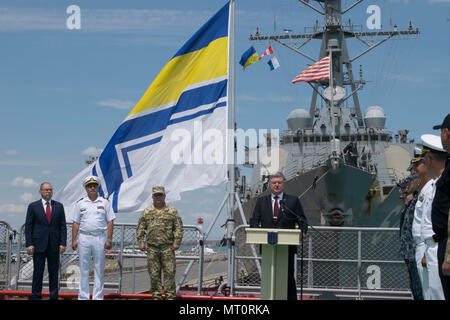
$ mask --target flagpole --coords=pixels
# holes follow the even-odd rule
[[[229,14],[230,18],[229,35],[229,110],[229,138],[228,149],[229,159],[229,177],[228,216],[226,224],[226,233],[225,238],[227,239],[228,253],[228,259],[227,282],[230,292],[233,284],[233,269],[232,252],[233,248],[232,243],[232,239],[235,226],[234,217],[235,195],[234,197],[235,189],[235,144],[234,140],[235,126],[235,21],[234,17],[235,5],[235,0],[230,0],[230,9]]]
[[[330,75],[330,90],[331,94],[330,105],[331,127],[332,126],[331,130],[332,136],[332,151],[336,151],[335,148],[335,128],[334,107],[334,89],[333,74],[332,53],[333,51],[331,47],[329,49],[330,63],[329,61]]]

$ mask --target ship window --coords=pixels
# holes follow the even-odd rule
[[[380,138],[381,141],[387,141],[387,136],[385,135],[381,135]]]
[[[341,139],[343,141],[349,141],[349,137],[347,136],[342,136]]]
[[[311,136],[310,138],[310,142],[314,142],[314,136]]]
[[[392,186],[383,186],[383,195],[388,195],[394,187],[395,186],[390,185]]]
[[[328,136],[324,136],[323,138],[322,136],[322,141],[325,142],[329,142],[330,141],[330,137]]]
[[[378,135],[371,135],[370,138],[372,141],[378,141]]]
[[[308,142],[308,138],[307,137],[303,137],[303,141],[306,142]]]
[[[368,135],[363,135],[363,141],[368,141]]]
[[[300,142],[300,138],[298,137],[294,137],[293,140],[294,143],[296,143]]]
[[[362,138],[359,134],[357,137],[357,141],[361,141],[362,139]]]

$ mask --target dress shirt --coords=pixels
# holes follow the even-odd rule
[[[96,200],[92,201],[87,197],[83,198],[76,203],[73,214],[72,221],[80,224],[80,231],[85,232],[97,232],[106,231],[108,222],[115,219],[115,215],[108,200],[104,198],[99,196]]]
[[[51,203],[51,198],[49,201],[43,200],[45,199],[41,198],[42,204],[43,204],[44,212],[46,212],[46,204],[47,202],[49,203],[50,211],[51,212],[52,212]]]
[[[278,203],[279,209],[278,216],[280,215],[281,209],[280,202],[283,198],[283,192],[278,195]],[[275,195],[273,194],[271,194],[272,206],[272,213],[274,213]]]

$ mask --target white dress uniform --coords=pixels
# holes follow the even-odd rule
[[[444,300],[444,295],[438,271],[438,265],[437,254],[438,244],[434,241],[432,237],[434,233],[432,228],[431,217],[431,212],[432,204],[435,192],[435,180],[431,179],[425,184],[420,193],[415,207],[414,218],[412,229],[412,233],[417,252],[415,254],[418,272],[422,285],[422,289],[425,300]],[[421,262],[424,255],[426,259],[426,268],[423,267]]]
[[[93,300],[102,300],[104,295],[103,291],[104,287],[105,245],[107,234],[107,223],[115,219],[115,215],[108,200],[100,196],[93,202],[87,197],[82,198],[76,203],[72,220],[80,225],[78,235],[78,248],[80,264],[80,275],[79,300],[89,300],[89,280],[90,262],[91,256],[93,256],[95,277],[93,291]]]

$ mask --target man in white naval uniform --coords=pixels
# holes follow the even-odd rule
[[[425,300],[444,300],[444,295],[438,272],[437,250],[438,244],[434,242],[432,237],[434,234],[431,221],[431,208],[435,190],[434,187],[435,180],[429,178],[427,174],[427,169],[421,157],[416,163],[413,170],[418,174],[422,187],[417,200],[415,207],[414,217],[412,229],[412,233],[416,250],[415,255],[419,277],[421,281],[423,294]]]
[[[95,277],[93,291],[93,300],[103,300],[105,256],[105,251],[111,248],[113,229],[113,222],[115,215],[108,200],[98,195],[98,187],[99,181],[97,176],[88,176],[83,183],[88,196],[79,200],[75,205],[72,219],[73,223],[72,234],[72,247],[75,251],[78,247],[80,266],[80,282],[78,300],[89,300],[90,291],[89,284],[90,260],[92,255],[94,263],[94,273]]]

